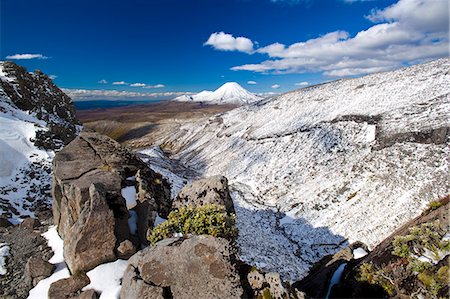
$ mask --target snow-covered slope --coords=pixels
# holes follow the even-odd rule
[[[57,98],[62,95],[56,94],[52,97],[52,93],[60,91],[54,85],[42,83],[49,78],[40,73],[36,74],[23,73],[21,68],[16,65],[9,63],[0,62],[0,215],[9,219],[13,222],[19,222],[20,216],[33,216],[36,211],[43,211],[49,208],[51,201],[51,163],[54,153],[50,148],[59,147],[63,144],[63,140],[59,139],[55,134],[62,134],[59,136],[68,141],[67,132],[78,132],[81,128],[71,121],[72,115],[71,110],[65,111]],[[57,110],[69,115],[70,119],[58,116]],[[34,85],[43,90],[35,91],[29,87]],[[17,105],[25,105],[28,109],[20,109]],[[40,101],[46,101],[45,105],[40,105]],[[58,104],[53,106],[51,100]],[[43,139],[38,140],[37,135]],[[68,127],[68,131],[62,129]],[[44,147],[49,144],[49,148]],[[46,140],[53,137],[54,139]]]
[[[175,153],[175,157],[205,176],[221,174],[230,178],[237,212],[240,235],[238,240],[243,260],[264,269],[280,272],[285,278],[298,279],[304,277],[311,265],[325,255],[333,253],[349,242],[359,240],[373,247],[404,223],[419,214],[429,202],[448,193],[448,148],[450,101],[450,59],[441,59],[436,61],[391,72],[375,74],[355,79],[347,79],[306,88],[254,103],[211,118],[208,123],[189,124],[170,134],[162,142]]]
[[[181,101],[202,102],[218,104],[237,104],[241,105],[250,103],[255,102],[261,99],[260,97],[248,91],[235,82],[227,82],[220,87],[214,91],[208,91],[206,90],[194,95],[185,95],[178,97],[173,100],[177,101]]]

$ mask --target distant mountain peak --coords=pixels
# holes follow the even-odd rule
[[[242,105],[257,101],[261,99],[259,96],[248,91],[236,82],[227,82],[214,91],[205,90],[197,94],[186,96],[186,95],[178,97],[173,100],[178,101],[184,101],[203,102],[207,102],[217,104],[238,104]]]

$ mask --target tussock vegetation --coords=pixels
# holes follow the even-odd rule
[[[425,298],[443,298],[448,290],[449,276],[450,242],[448,236],[448,225],[439,220],[435,220],[410,228],[408,234],[401,236],[397,236],[392,243],[393,248],[392,253],[394,259],[388,263],[380,266],[375,265],[371,263],[364,263],[360,266],[358,280],[364,282],[377,285],[383,288],[389,296],[400,293],[400,290],[410,288],[410,293],[413,298],[419,298],[419,295]]]
[[[224,207],[212,204],[207,204],[200,207],[184,207],[170,213],[167,220],[156,227],[151,231],[148,237],[149,241],[154,244],[163,239],[172,237],[176,233],[180,233],[184,235],[192,234],[197,235],[203,235],[201,234],[211,235],[215,237],[222,237],[233,241],[237,235],[237,230],[235,224],[235,216],[228,214]]]

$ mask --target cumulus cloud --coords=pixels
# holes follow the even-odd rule
[[[275,84],[270,87],[273,89],[277,89],[281,87],[280,85],[276,84]]]
[[[285,45],[277,42],[257,49],[255,52],[268,56],[270,59],[254,64],[245,64],[230,68],[236,71],[243,70],[264,73],[293,73],[316,72],[322,73],[328,76],[337,77],[358,75],[390,70],[406,64],[412,64],[447,56],[449,55],[448,37],[449,19],[448,0],[399,0],[398,2],[388,7],[371,11],[367,18],[375,24],[351,37],[348,32],[340,30],[330,32],[318,37],[289,45]]]
[[[258,83],[255,81],[248,81],[247,84],[251,85],[255,85]]]
[[[103,79],[101,80],[99,80],[98,83],[101,84],[106,84],[109,82],[107,80]]]
[[[300,82],[293,84],[296,86],[306,86],[310,84],[309,82],[303,81],[305,82]]]
[[[191,92],[162,92],[146,93],[115,90],[103,90],[99,89],[95,90],[81,89],[61,89],[74,100],[78,101],[102,99],[103,100],[120,100],[128,98],[138,99],[155,98],[173,98],[181,95],[192,94]]]
[[[112,83],[114,85],[128,85],[128,83],[124,81],[117,81]]]
[[[144,88],[148,89],[152,89],[163,88],[166,86],[163,84],[157,84],[155,85],[149,85],[144,87]]]
[[[236,51],[243,52],[248,54],[253,53],[254,49],[254,43],[249,39],[245,37],[234,37],[233,35],[222,32],[216,32],[211,34],[207,41],[204,44],[204,46],[210,46],[217,50],[226,51]]]
[[[13,55],[6,56],[6,59],[18,60],[22,60],[39,59],[47,59],[49,58],[41,54],[15,54]]]
[[[143,83],[133,83],[129,85],[132,87],[144,87],[147,85]]]

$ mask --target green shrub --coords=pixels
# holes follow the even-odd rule
[[[167,220],[154,228],[149,236],[149,241],[153,244],[163,239],[171,237],[176,233],[200,235],[206,234],[216,237],[222,237],[231,240],[235,239],[237,235],[237,230],[235,226],[235,215],[229,215],[223,206],[211,204],[207,204],[200,207],[184,207],[170,213]]]
[[[373,264],[369,263],[363,263],[359,269],[359,275],[356,279],[361,282],[366,282],[373,285],[377,285],[381,287],[391,296],[395,293],[395,287],[388,275],[382,269],[376,268]]]

